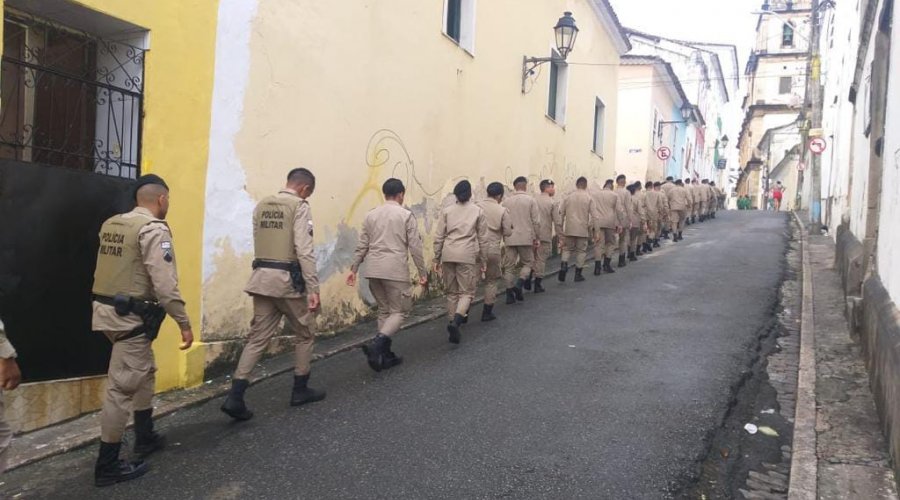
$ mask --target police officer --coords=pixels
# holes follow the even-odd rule
[[[524,300],[523,291],[525,280],[530,276],[534,260],[535,250],[539,248],[540,217],[537,203],[534,198],[526,193],[527,185],[527,178],[520,176],[514,180],[514,186],[515,192],[503,201],[503,206],[508,209],[512,220],[513,234],[505,240],[505,246],[503,259],[504,277],[506,284],[506,304],[512,304]],[[520,269],[516,278],[516,268]]]
[[[613,190],[614,180],[608,179],[601,190],[596,191],[592,194],[597,211],[597,224],[595,224],[594,243],[594,252],[595,260],[594,275],[599,275],[603,272],[614,273],[611,263],[613,256],[617,254],[617,236],[627,224],[626,214],[621,204],[620,198]]]
[[[708,212],[711,199],[708,187],[708,179],[702,179],[699,185],[697,185],[700,201],[700,206],[698,214],[698,217],[701,222],[705,222],[707,219]]]
[[[695,224],[697,220],[697,215],[700,203],[698,190],[696,187],[696,182],[689,178],[686,179],[684,184],[688,194],[690,204],[687,210],[686,220],[688,224]]]
[[[691,198],[689,192],[680,179],[675,182],[675,187],[669,191],[668,198],[672,224],[673,242],[681,241],[684,238],[682,234],[685,222],[691,206]]]
[[[221,407],[222,411],[234,419],[242,421],[252,418],[253,414],[246,406],[244,396],[252,370],[264,352],[283,318],[296,336],[294,376],[290,405],[297,406],[322,400],[327,393],[309,387],[310,365],[313,352],[315,314],[320,308],[319,286],[316,270],[313,223],[310,206],[307,200],[315,190],[315,176],[306,168],[295,168],[288,174],[285,188],[259,202],[253,213],[254,252],[253,271],[244,291],[253,298],[253,316],[247,342],[242,352],[232,379],[232,388]]]
[[[360,265],[366,261],[365,275],[378,309],[378,331],[373,340],[362,346],[370,368],[377,372],[394,367],[402,362],[402,358],[391,351],[392,337],[400,329],[402,322],[411,310],[413,301],[407,256],[411,255],[418,272],[418,284],[424,287],[427,283],[427,269],[424,261],[422,240],[415,216],[403,206],[405,187],[400,179],[390,178],[383,184],[384,204],[368,213],[363,223],[353,263],[346,279],[347,286],[355,286]]]
[[[566,240],[562,254],[560,270],[557,277],[561,283],[565,281],[572,253],[575,253],[575,274],[574,281],[579,282],[584,281],[583,272],[589,239],[597,221],[597,210],[594,204],[594,200],[587,190],[588,182],[585,177],[579,177],[576,182],[576,191],[567,196],[560,207],[560,217],[562,221],[562,227]]]
[[[650,252],[653,248],[657,248],[660,246],[658,242],[660,219],[660,214],[663,208],[661,200],[663,195],[654,188],[654,182],[648,181],[644,184],[645,188],[645,203],[647,218],[647,238],[644,244],[644,252]]]
[[[672,227],[673,223],[668,203],[670,191],[675,188],[674,178],[669,175],[663,183],[658,183],[663,196],[662,197],[665,207],[665,212],[662,218],[662,238],[667,239],[669,238],[669,234],[673,231]]]
[[[632,215],[631,246],[629,260],[637,260],[638,257],[643,255],[643,246],[646,235],[647,219],[646,206],[646,202],[640,181],[637,181],[630,186],[630,191],[632,194]]]
[[[492,182],[487,187],[487,198],[476,204],[482,209],[487,226],[486,243],[486,260],[483,264],[485,269],[484,276],[484,301],[481,322],[496,320],[493,310],[497,293],[497,281],[502,275],[502,254],[501,243],[512,234],[512,224],[508,209],[501,205],[505,189],[502,183]]]
[[[552,250],[552,241],[554,230],[558,235],[560,226],[559,206],[555,198],[555,183],[549,179],[543,179],[539,185],[541,193],[536,199],[539,213],[540,223],[538,234],[539,245],[536,250],[533,271],[535,281],[534,288],[534,293],[541,293],[546,292],[541,282],[546,271],[546,263]],[[530,279],[525,282],[525,289],[530,289]]]
[[[626,257],[630,243],[631,224],[632,198],[631,194],[626,187],[626,177],[623,173],[616,177],[616,186],[615,193],[619,196],[621,205],[626,215],[626,225],[623,226],[622,231],[619,236],[619,254],[618,267],[622,268],[626,266]]]
[[[112,344],[106,393],[101,414],[101,442],[95,468],[95,486],[106,486],[136,478],[147,472],[149,466],[141,461],[127,462],[119,459],[122,438],[129,416],[129,410],[133,409],[135,440],[134,453],[142,457],[162,448],[166,440],[153,430],[152,411],[156,367],[151,345],[165,313],[173,318],[181,330],[182,343],[180,349],[188,349],[193,343],[192,327],[179,290],[172,234],[165,221],[169,206],[169,190],[163,179],[153,174],[140,177],[135,187],[136,206],[132,211],[109,218],[101,227],[97,264],[94,276],[92,330],[103,332]]]
[[[0,473],[4,472],[7,466],[7,453],[12,437],[12,429],[6,421],[4,403],[2,396],[2,391],[13,390],[17,388],[21,380],[21,374],[16,359],[16,352],[12,345],[8,340],[6,336],[3,322],[0,320]]]
[[[461,341],[460,326],[467,321],[467,313],[474,298],[478,280],[479,269],[478,262],[483,263],[480,267],[481,272],[485,271],[484,265],[487,261],[487,225],[483,211],[479,206],[471,202],[472,192],[470,181],[462,180],[454,188],[454,195],[457,199],[456,203],[443,209],[439,215],[437,228],[434,238],[434,263],[435,271],[442,276],[448,301],[448,315],[451,320],[448,324],[449,342],[457,344]]]

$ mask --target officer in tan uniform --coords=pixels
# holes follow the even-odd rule
[[[610,273],[615,272],[611,265],[612,258],[618,253],[617,235],[622,232],[622,228],[627,225],[627,216],[621,204],[620,198],[613,190],[614,180],[608,179],[601,190],[596,191],[592,194],[597,211],[597,224],[595,224],[594,243],[594,256],[595,260],[594,275],[599,275],[603,272]]]
[[[486,251],[487,259],[483,264],[485,269],[484,276],[484,301],[481,322],[496,320],[493,310],[497,293],[497,281],[502,275],[502,254],[501,243],[512,234],[512,224],[508,209],[501,205],[505,189],[501,182],[492,182],[487,187],[487,199],[477,203],[483,212],[487,226],[486,243]]]
[[[677,242],[683,239],[682,234],[687,214],[691,206],[691,200],[689,192],[680,179],[675,182],[675,187],[669,191],[668,198],[672,223],[673,242]]]
[[[434,238],[434,261],[435,271],[442,276],[448,301],[448,314],[450,321],[448,325],[449,339],[451,343],[458,344],[461,339],[460,326],[467,321],[466,316],[476,291],[479,271],[484,272],[487,259],[487,224],[482,208],[471,202],[472,190],[470,181],[464,180],[456,184],[453,192],[457,200],[455,204],[443,209],[438,219],[438,223]]]
[[[665,207],[665,211],[662,215],[661,221],[662,223],[661,228],[662,238],[668,239],[670,234],[673,230],[673,223],[669,207],[669,192],[676,187],[672,176],[668,176],[664,183],[658,183],[663,196],[662,197]]]
[[[370,368],[377,372],[399,365],[403,360],[391,351],[392,335],[398,332],[403,321],[408,315],[412,307],[413,297],[409,276],[408,255],[411,255],[418,272],[418,284],[423,287],[427,285],[427,271],[423,255],[423,244],[415,216],[403,206],[405,187],[399,179],[390,178],[384,183],[382,189],[385,199],[385,203],[369,212],[364,220],[359,238],[354,260],[346,280],[347,285],[355,287],[360,265],[366,261],[365,275],[378,309],[378,331],[373,340],[362,346]]]
[[[647,217],[646,208],[646,202],[640,181],[638,181],[629,186],[632,193],[632,223],[631,244],[629,260],[637,260],[638,257],[643,255],[643,245],[646,238]]]
[[[663,208],[661,202],[662,194],[654,188],[654,182],[648,181],[644,184],[645,190],[645,203],[647,218],[647,233],[646,240],[644,244],[644,252],[651,252],[653,248],[658,248],[659,225],[660,213]]]
[[[21,381],[21,373],[16,360],[16,352],[12,345],[7,339],[3,322],[0,319],[0,475],[4,472],[7,466],[7,452],[12,439],[12,430],[5,418],[5,410],[2,392],[16,389]]]
[[[574,281],[579,282],[584,281],[583,272],[589,239],[594,230],[598,215],[594,200],[587,190],[588,182],[585,177],[579,177],[576,182],[576,191],[567,196],[560,207],[560,217],[562,221],[562,230],[566,240],[561,260],[561,266],[558,276],[560,283],[565,281],[572,253],[575,253],[575,274]]]
[[[506,283],[506,304],[512,304],[524,300],[523,291],[525,280],[531,275],[535,251],[540,245],[538,238],[540,230],[540,218],[538,205],[534,198],[526,193],[527,185],[527,179],[520,176],[514,180],[514,186],[515,192],[503,201],[503,206],[508,209],[512,220],[513,234],[505,240],[505,247],[503,257],[504,279]],[[516,268],[520,268],[517,279]]]
[[[618,267],[622,268],[626,266],[626,257],[630,243],[631,223],[631,217],[632,203],[631,194],[626,188],[626,176],[622,174],[616,177],[616,186],[615,193],[619,196],[621,205],[626,215],[626,224],[622,229],[619,239],[619,254]]]
[[[545,179],[540,182],[540,194],[536,199],[539,213],[540,223],[538,234],[539,245],[536,250],[533,274],[535,279],[534,292],[539,293],[546,292],[541,282],[546,271],[546,263],[552,251],[552,241],[554,230],[559,233],[560,222],[558,202],[554,200],[555,194],[555,183],[551,180]],[[530,289],[530,279],[525,282],[525,289]]]
[[[708,188],[708,180],[703,179],[700,184],[696,185],[700,200],[698,214],[698,218],[700,222],[706,222],[710,199]]]
[[[692,224],[696,223],[696,220],[700,202],[698,190],[695,181],[689,178],[685,180],[685,187],[688,193],[690,205],[687,210],[686,218],[687,224]]]
[[[709,219],[713,218],[718,204],[717,199],[717,194],[714,188],[708,179],[703,179],[701,183],[703,188],[705,188],[707,195],[707,203],[706,212],[704,215],[704,219]]]
[[[320,309],[319,287],[314,249],[313,221],[308,200],[315,190],[315,176],[306,168],[295,168],[288,174],[285,188],[274,195],[265,198],[257,204],[253,216],[254,253],[253,270],[244,291],[253,298],[253,316],[247,342],[242,352],[232,379],[232,388],[220,409],[235,420],[248,420],[254,415],[245,405],[244,394],[249,384],[249,376],[275,334],[283,317],[296,337],[294,376],[290,402],[291,407],[324,400],[326,392],[308,387],[314,342],[315,313]]]
[[[169,206],[169,189],[161,178],[153,174],[140,177],[135,187],[136,207],[130,212],[114,216],[105,221],[100,230],[97,264],[94,276],[92,330],[103,332],[112,344],[106,392],[101,414],[101,442],[95,469],[95,486],[106,486],[136,478],[147,472],[148,466],[142,462],[126,462],[119,459],[122,438],[131,410],[134,416],[135,454],[142,457],[162,448],[166,440],[153,430],[152,411],[156,367],[151,345],[166,314],[173,318],[181,330],[182,350],[188,349],[193,341],[192,327],[179,289],[172,235],[165,221]]]

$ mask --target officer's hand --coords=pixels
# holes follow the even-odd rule
[[[194,339],[193,333],[191,328],[181,330],[182,343],[179,347],[180,350],[186,350],[190,348],[193,343]]]
[[[535,249],[539,249],[541,245],[541,244],[540,240],[537,240],[537,239],[533,241],[533,244]]]
[[[307,298],[308,304],[308,309],[312,312],[317,312],[320,307],[320,297],[318,293],[310,293]]]
[[[439,262],[435,262],[434,265],[434,270],[439,276],[442,275],[442,267],[440,263]]]
[[[21,380],[21,373],[15,358],[2,358],[0,361],[0,389],[7,390],[12,390],[18,387]]]
[[[346,284],[351,287],[355,286],[357,277],[356,273],[351,271],[348,275],[346,279]]]
[[[424,287],[428,284],[428,280],[427,276],[420,276],[418,280],[419,285],[423,287]]]

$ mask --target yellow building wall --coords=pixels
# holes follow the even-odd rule
[[[151,2],[111,0],[79,0],[78,4],[149,29],[149,50],[146,54],[144,76],[144,110],[142,144],[142,174],[152,173],[162,176],[171,188],[171,207],[167,219],[173,233],[179,271],[180,289],[187,303],[187,310],[195,325],[195,336],[198,341],[201,312],[201,288],[202,232],[216,28],[218,0],[155,0]],[[203,374],[203,347],[199,343],[187,351],[179,351],[180,332],[176,324],[170,319],[165,322],[154,348],[158,369],[156,387],[158,391],[200,384]]]
[[[251,309],[243,288],[251,270],[250,213],[255,202],[282,187],[289,168],[308,166],[317,176],[317,189],[310,201],[314,215],[323,303],[318,327],[326,332],[356,321],[369,310],[358,291],[343,284],[356,241],[357,230],[367,211],[381,203],[381,183],[391,175],[407,184],[406,204],[416,210],[430,258],[432,223],[441,199],[463,178],[472,180],[478,198],[489,181],[501,181],[510,186],[517,175],[527,175],[535,186],[541,178],[554,178],[565,192],[580,174],[596,179],[610,177],[615,172],[618,52],[588,0],[549,0],[523,3],[515,0],[478,0],[473,56],[443,34],[443,1],[407,0],[384,2],[324,2],[316,0],[268,0],[257,2],[245,22],[219,32],[219,58],[247,57],[248,64],[228,71],[217,61],[216,90],[242,99],[238,110],[216,100],[213,128],[236,118],[236,129],[213,133],[213,158],[209,173],[208,203],[222,203],[221,210],[207,215],[204,272],[204,339],[227,342],[242,337],[248,331]],[[581,30],[569,62],[567,117],[564,127],[546,118],[550,67],[543,65],[521,94],[522,56],[548,56],[554,43],[552,27],[565,10],[571,10]],[[602,157],[591,151],[595,100],[598,96],[606,104],[605,145]],[[236,16],[247,5],[223,2],[219,25]],[[249,40],[223,52],[220,44],[244,36]]]

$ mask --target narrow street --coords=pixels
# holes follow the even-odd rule
[[[706,223],[688,227],[684,242],[670,244],[613,275],[589,276],[587,282],[559,284],[554,278],[544,296],[527,295],[524,305],[498,307],[499,321],[482,325],[473,313],[459,346],[448,344],[443,321],[435,321],[400,333],[394,349],[406,358],[402,367],[379,374],[371,373],[359,352],[345,353],[313,365],[313,385],[329,390],[326,401],[300,409],[288,408],[289,374],[269,379],[248,390],[248,401],[257,416],[247,423],[233,423],[218,411],[219,399],[160,420],[158,426],[169,436],[169,449],[150,458],[153,470],[142,479],[101,490],[93,486],[94,445],[13,471],[2,477],[1,498],[115,498],[132,499],[243,498],[667,498],[691,481],[732,398],[731,389],[751,360],[760,326],[769,320],[781,278],[789,231],[787,214],[729,211]]]

